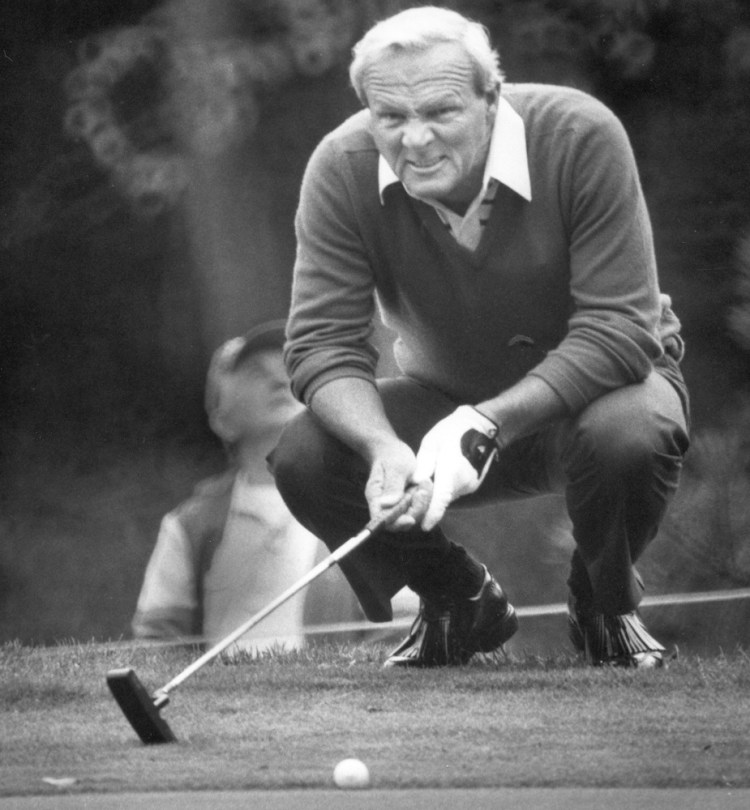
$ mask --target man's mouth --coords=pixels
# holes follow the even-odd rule
[[[408,163],[411,169],[418,173],[428,173],[438,167],[442,163],[443,159],[441,156],[433,159],[410,160]]]

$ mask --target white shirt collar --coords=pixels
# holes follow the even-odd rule
[[[499,102],[484,174],[484,182],[485,188],[490,179],[495,179],[505,185],[528,201],[532,199],[525,134],[525,126],[522,118],[501,95]],[[378,178],[381,203],[384,203],[383,192],[389,185],[401,182],[381,154],[378,166]]]

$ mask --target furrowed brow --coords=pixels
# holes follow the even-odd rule
[[[400,81],[395,79],[394,75],[378,65],[371,67],[367,74],[366,85],[368,92],[372,92],[387,95],[391,93],[404,93],[415,96],[429,93],[433,88],[436,93],[462,92],[469,83],[473,86],[473,72],[471,66],[467,64],[457,64],[441,65],[437,73],[415,79],[403,77]]]

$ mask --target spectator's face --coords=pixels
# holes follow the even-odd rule
[[[268,349],[256,352],[243,362],[238,369],[223,376],[219,386],[219,404],[213,421],[216,432],[226,441],[259,438],[278,433],[290,418],[302,409],[301,405],[291,394],[288,378],[280,350]]]
[[[462,214],[480,190],[497,102],[496,91],[481,97],[476,94],[471,61],[457,43],[441,43],[421,52],[407,52],[388,55],[369,68],[365,76],[365,90],[372,121],[372,131],[378,149],[410,193],[421,198],[436,199]]]

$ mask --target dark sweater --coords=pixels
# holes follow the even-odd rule
[[[354,115],[324,139],[313,154],[304,177],[296,223],[298,246],[286,356],[295,393],[306,402],[325,382],[345,376],[373,379],[377,355],[369,342],[376,291],[385,323],[397,331],[396,360],[404,373],[469,404],[493,397],[528,373],[546,380],[574,413],[605,392],[643,379],[663,352],[659,336],[660,302],[650,223],[629,141],[619,120],[595,98],[566,87],[505,84],[502,95],[524,119],[533,199],[530,203],[502,184],[477,251],[473,254],[458,244],[446,230],[432,207],[410,197],[399,183],[386,189],[382,205],[377,182],[378,154],[369,131],[367,110]]]

